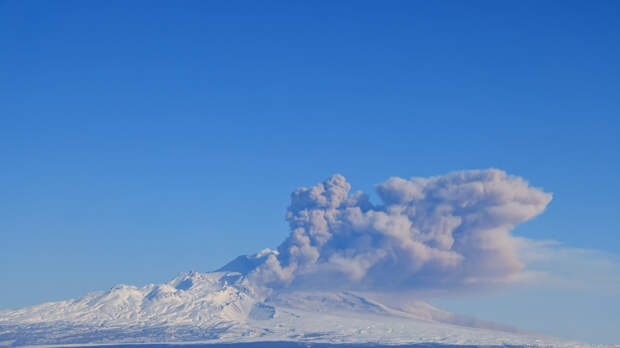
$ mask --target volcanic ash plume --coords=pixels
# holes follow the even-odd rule
[[[297,189],[292,195],[286,217],[292,232],[276,251],[267,250],[244,259],[251,279],[271,287],[374,290],[420,290],[441,289],[507,281],[525,267],[515,254],[520,243],[509,233],[515,226],[540,214],[551,200],[551,195],[529,185],[522,178],[509,175],[498,169],[453,172],[444,176],[405,179],[393,177],[374,187],[383,204],[373,205],[364,193],[349,194],[351,186],[342,175],[335,175],[314,187]],[[238,260],[224,267],[230,269]]]

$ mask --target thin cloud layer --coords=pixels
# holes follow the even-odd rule
[[[360,192],[349,194],[351,186],[342,175],[335,175],[314,187],[297,189],[292,195],[286,218],[291,230],[289,237],[274,251],[267,250],[253,256],[233,261],[229,266],[245,264],[251,279],[271,287],[374,290],[422,290],[503,282],[515,277],[524,266],[516,255],[521,243],[509,233],[515,226],[540,214],[551,200],[552,195],[530,186],[523,179],[495,169],[454,172],[444,176],[405,179],[393,177],[374,187],[383,204],[377,205],[370,204],[367,195]]]

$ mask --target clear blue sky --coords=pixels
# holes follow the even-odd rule
[[[238,255],[277,246],[289,232],[283,217],[291,191],[300,186],[311,186],[334,173],[341,173],[358,189],[366,191],[391,176],[431,176],[454,170],[495,167],[520,176],[555,195],[546,213],[514,231],[530,238],[560,240],[566,247],[592,249],[619,255],[620,140],[620,3],[616,1],[374,1],[216,1],[0,1],[0,308],[13,308],[72,297],[119,283],[141,284],[166,281],[182,270],[213,270]],[[490,318],[510,323],[510,312],[503,318]]]

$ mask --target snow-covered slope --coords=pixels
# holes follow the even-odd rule
[[[16,310],[0,311],[0,345],[11,346],[46,344],[82,344],[168,342],[198,342],[305,341],[339,343],[370,342],[388,344],[431,342],[451,344],[500,345],[579,346],[583,344],[523,333],[511,328],[445,312],[420,301],[401,309],[389,307],[359,294],[347,292],[335,293],[303,292],[270,293],[252,285],[240,272],[221,271],[210,273],[189,272],[181,274],[168,283],[141,287],[118,285],[107,291],[91,293],[76,299],[45,304]]]

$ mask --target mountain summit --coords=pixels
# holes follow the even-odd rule
[[[118,285],[107,291],[93,292],[79,298],[20,309],[0,311],[0,346],[42,345],[181,342],[203,342],[207,343],[269,341],[399,344],[429,342],[448,344],[561,346],[579,346],[579,344],[524,333],[512,328],[442,311],[424,302],[415,302],[405,308],[390,307],[358,293],[348,292],[276,291],[256,286],[239,272],[223,271],[204,273],[182,273],[167,283],[141,287]],[[230,268],[248,266],[254,258],[240,258],[228,265]]]

